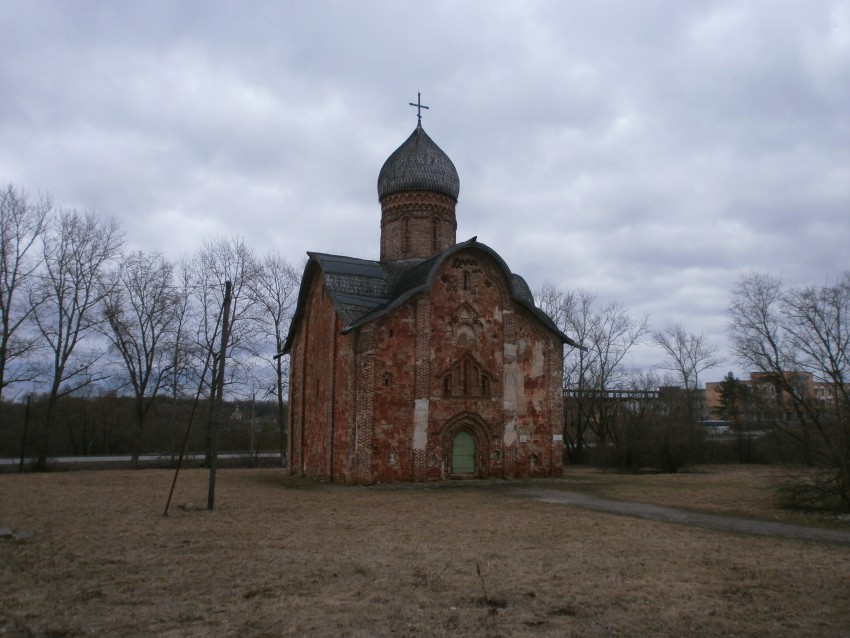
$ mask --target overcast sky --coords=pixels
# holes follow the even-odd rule
[[[457,213],[459,242],[476,234],[537,290],[544,282],[596,292],[601,302],[618,301],[636,316],[648,313],[655,328],[677,321],[725,349],[728,290],[744,271],[768,271],[790,284],[827,283],[850,266],[850,4],[844,0],[710,0],[444,1],[76,1],[0,0],[0,181],[120,220],[131,247],[178,257],[219,236],[241,235],[260,253],[275,248],[299,265],[306,250],[378,259],[380,212],[375,183],[384,160],[416,127],[416,91],[422,91],[424,129],[457,165],[461,186]],[[647,347],[636,351],[636,365],[647,365],[658,357]],[[703,377],[715,381],[735,365],[731,360]]]

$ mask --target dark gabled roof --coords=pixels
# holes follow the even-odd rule
[[[303,316],[313,278],[320,275],[324,277],[325,290],[332,300],[337,313],[345,321],[344,334],[388,314],[413,296],[430,288],[436,271],[445,260],[460,251],[472,248],[482,251],[495,260],[503,270],[510,283],[512,299],[527,309],[551,330],[560,336],[563,342],[574,347],[583,348],[560,330],[548,315],[536,306],[530,289],[523,278],[510,272],[506,264],[496,252],[473,237],[430,258],[387,263],[311,252],[302,279],[297,306],[282,353],[290,352],[295,331]]]
[[[303,279],[298,304],[299,309],[302,303],[302,296],[306,296],[309,289],[308,282],[315,274],[315,266],[312,270],[310,265],[317,266],[324,276],[325,288],[332,299],[336,310],[340,316],[348,325],[374,309],[387,303],[390,299],[390,294],[385,273],[378,262],[348,257],[308,252],[309,260]]]

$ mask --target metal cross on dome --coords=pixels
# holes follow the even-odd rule
[[[417,108],[418,125],[421,126],[421,109],[429,109],[429,107],[421,104],[421,93],[417,91],[417,103],[409,103],[410,106],[418,107]]]

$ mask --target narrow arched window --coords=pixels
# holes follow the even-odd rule
[[[411,249],[411,245],[410,224],[409,218],[403,218],[403,242],[402,249],[404,253],[409,253]]]
[[[432,218],[432,251],[435,252],[438,250],[438,222],[437,218]]]

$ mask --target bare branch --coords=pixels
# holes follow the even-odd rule
[[[27,332],[34,308],[27,300],[29,288],[41,263],[41,256],[37,254],[37,243],[44,231],[47,218],[52,207],[49,196],[31,202],[25,193],[10,184],[0,192],[0,399],[4,388],[9,384],[34,380],[35,374],[27,365],[20,365],[37,346],[37,341]]]

